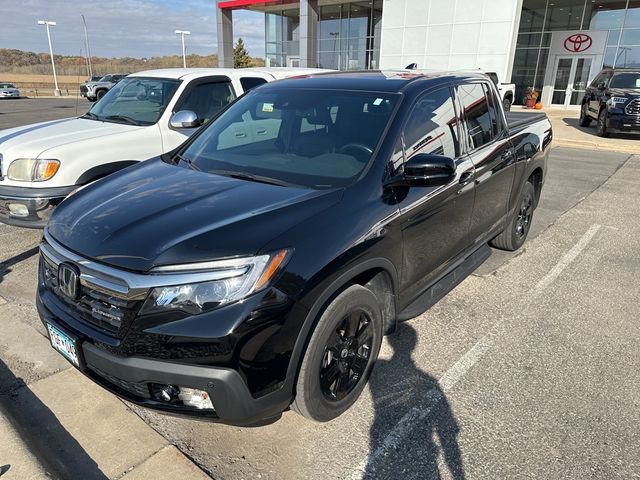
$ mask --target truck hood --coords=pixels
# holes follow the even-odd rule
[[[99,121],[74,117],[65,119],[29,125],[0,131],[0,150],[6,161],[18,158],[36,158],[53,148],[67,144],[120,133],[127,132],[145,127]]]
[[[298,187],[286,187],[229,178],[167,164],[156,158],[133,166],[83,189],[58,206],[47,227],[50,235],[64,246],[82,256],[123,269],[145,272],[156,266],[207,261],[228,257],[254,255],[271,240],[338,202],[342,195],[342,190],[315,190]]]

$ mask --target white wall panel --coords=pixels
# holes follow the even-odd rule
[[[508,69],[514,46],[514,36],[517,32],[517,22],[522,4],[522,0],[385,0],[383,6],[381,53],[381,60],[380,64],[382,68],[404,68],[408,63],[417,62],[419,68],[431,69],[459,69],[482,68],[488,71],[496,71],[502,81],[508,80]]]

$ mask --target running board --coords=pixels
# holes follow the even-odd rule
[[[463,260],[461,264],[443,277],[421,295],[402,311],[397,315],[397,322],[405,321],[418,316],[423,313],[434,305],[472,273],[491,256],[491,248],[485,244]]]

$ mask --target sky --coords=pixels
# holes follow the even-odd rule
[[[54,54],[75,55],[84,54],[84,36],[80,14],[84,14],[88,26],[90,49],[93,56],[108,57],[147,57],[167,55],[182,55],[180,37],[173,32],[177,29],[191,31],[191,35],[185,38],[187,53],[210,54],[217,52],[215,0],[103,0],[99,1],[57,0],[0,0],[0,9],[3,27],[0,31],[0,48],[10,48],[38,52],[48,52],[48,46],[45,27],[36,24],[38,20],[56,21],[58,26],[50,27]],[[264,57],[264,15],[256,12],[234,11],[234,41],[241,36],[251,56]]]

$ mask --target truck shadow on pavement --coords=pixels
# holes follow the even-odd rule
[[[378,360],[369,383],[374,405],[374,420],[370,430],[370,448],[363,479],[395,478],[429,480],[442,478],[438,464],[438,453],[442,451],[442,463],[449,471],[451,478],[461,480],[465,478],[462,459],[458,441],[459,427],[454,414],[444,393],[435,378],[421,370],[415,363],[411,355],[417,344],[418,337],[414,328],[406,323],[400,326],[397,332],[387,337],[394,351],[393,357],[389,360]]]
[[[13,256],[6,260],[0,262],[0,284],[4,279],[5,275],[11,272],[13,266],[38,254],[39,252],[39,245],[30,249]]]
[[[567,125],[574,128],[579,131],[590,135],[599,138],[597,132],[595,124],[596,124],[595,119],[589,127],[581,127],[579,124],[579,118],[574,118],[568,117],[561,120]],[[640,138],[637,134],[625,133],[614,133],[611,138],[617,138],[625,140],[634,140]]]
[[[11,370],[0,359],[0,407],[12,419],[16,428],[24,441],[45,468],[53,474],[53,478],[92,480],[107,480],[108,478],[78,442],[61,424],[54,413],[32,392],[21,378],[15,376]],[[16,459],[4,458],[0,458],[0,465],[14,463]],[[0,468],[0,476],[4,473],[3,468],[8,468],[10,464]]]

